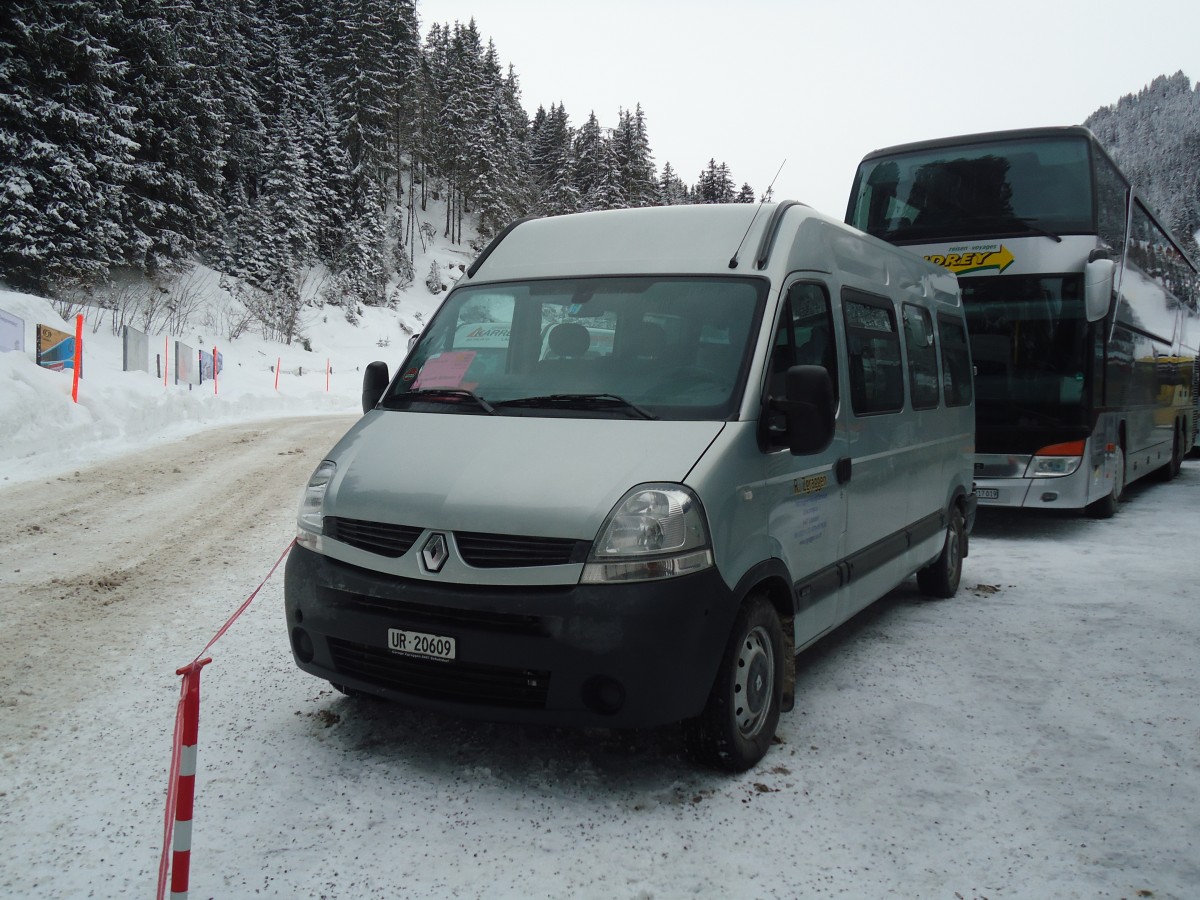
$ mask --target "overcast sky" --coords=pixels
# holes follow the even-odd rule
[[[493,39],[502,63],[515,65],[528,114],[562,101],[575,128],[594,110],[603,127],[615,126],[619,108],[643,107],[656,166],[669,162],[684,181],[692,185],[711,157],[728,164],[738,187],[745,181],[761,194],[786,159],[775,185],[775,199],[797,199],[841,218],[857,161],[868,151],[896,143],[997,129],[1081,123],[1091,112],[1147,85],[1155,76],[1183,70],[1194,82],[1200,78],[1200,0],[1118,3],[1111,0],[1012,0],[1002,3],[960,4],[919,0],[791,0],[608,0],[598,3],[551,0],[417,0],[423,36],[432,23],[475,20],[484,41]]]

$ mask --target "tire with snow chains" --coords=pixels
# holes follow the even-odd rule
[[[781,624],[777,611],[763,594],[751,594],[739,610],[707,704],[699,717],[686,723],[685,738],[690,755],[698,761],[727,771],[740,772],[751,768],[765,756],[774,738],[780,714],[784,674],[784,644]]]

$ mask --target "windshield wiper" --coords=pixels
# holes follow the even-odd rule
[[[1044,229],[1037,225],[1032,224],[1033,220],[1027,217],[1019,217],[1018,219],[1027,230],[1032,233],[1053,239],[1056,243],[1061,243],[1063,239],[1060,235]]]
[[[466,398],[474,402],[488,414],[495,415],[496,411],[493,405],[472,391],[460,388],[427,388],[407,391],[403,394],[398,395],[393,399],[413,398],[424,400],[431,400],[435,402],[455,402],[449,398]]]
[[[1051,239],[1058,243],[1062,242],[1062,237],[1055,233],[1045,229],[1034,223],[1036,220],[1031,217],[1024,217],[1000,215],[974,216],[965,221],[972,225],[986,225],[1001,229],[1022,229],[1027,233],[1043,236]]]
[[[496,407],[551,408],[555,407],[587,410],[606,409],[627,409],[643,419],[655,419],[659,417],[641,407],[617,395],[609,393],[596,393],[594,394],[558,394],[517,398],[496,403]]]

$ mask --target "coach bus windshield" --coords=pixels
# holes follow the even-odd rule
[[[1088,143],[1084,137],[1013,140],[917,151],[863,160],[855,179],[849,211],[850,224],[875,236],[897,243],[1040,234],[1095,233]]]
[[[962,278],[961,283],[976,377],[977,414],[981,438],[990,429],[1039,429],[1083,424],[1091,381],[1089,335],[1082,299],[1082,278],[1078,275]]]

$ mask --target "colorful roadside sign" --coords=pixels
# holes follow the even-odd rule
[[[61,371],[74,369],[75,359],[75,335],[38,323],[37,331],[36,361],[38,365],[57,371]]]

